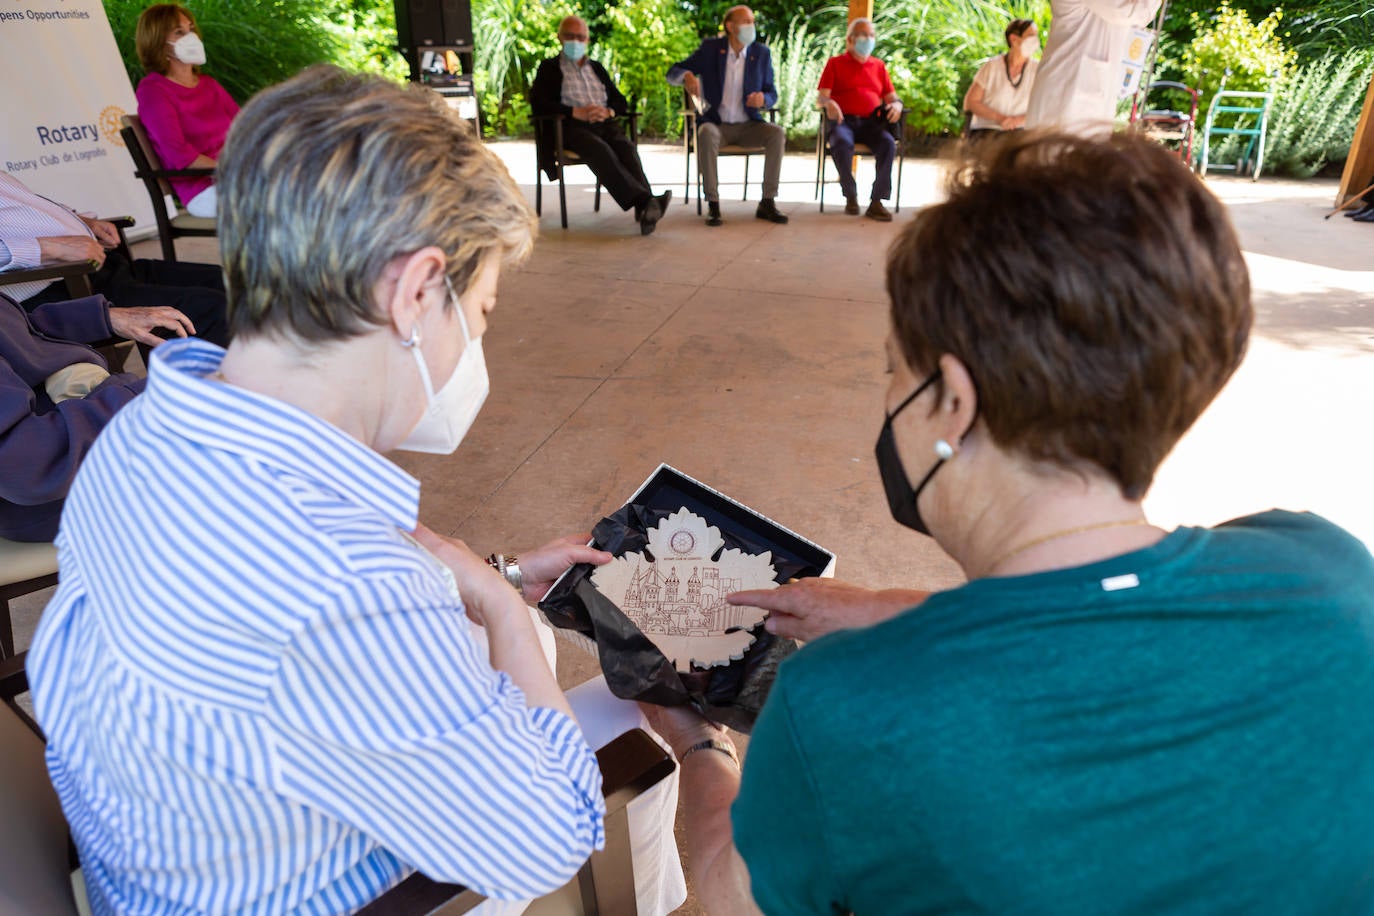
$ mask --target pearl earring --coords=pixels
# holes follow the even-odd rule
[[[954,456],[954,448],[945,439],[938,439],[934,446],[934,451],[937,457],[942,460],[948,460]]]

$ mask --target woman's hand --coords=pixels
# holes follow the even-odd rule
[[[588,546],[589,534],[564,536],[534,550],[520,554],[518,563],[523,579],[523,594],[527,603],[534,604],[541,600],[559,576],[574,564],[583,563],[602,565],[613,559],[612,554]]]
[[[771,612],[764,625],[767,631],[783,637],[809,641],[839,630],[865,627],[890,618],[925,600],[929,593],[909,590],[874,591],[831,579],[808,577],[773,589],[741,591],[726,595],[728,604],[758,607]]]
[[[480,625],[488,628],[514,609],[524,610],[523,603],[507,581],[476,554],[461,540],[440,536],[422,524],[413,531],[414,538],[436,558],[452,571],[459,593],[470,619]]]

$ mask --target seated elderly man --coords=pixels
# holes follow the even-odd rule
[[[557,33],[563,52],[540,63],[531,91],[531,105],[534,115],[562,117],[563,146],[583,159],[623,211],[633,209],[642,234],[652,234],[659,219],[667,213],[671,190],[654,197],[636,148],[615,119],[626,114],[628,106],[625,98],[612,82],[603,65],[586,57],[589,34],[586,23],[576,15],[563,19]],[[552,130],[540,134],[539,163],[554,179]]]
[[[762,146],[765,151],[765,165],[761,200],[755,211],[756,218],[779,224],[788,223],[788,217],[777,209],[775,200],[779,187],[786,140],[785,129],[764,119],[763,111],[778,102],[770,49],[756,40],[755,15],[747,5],[739,5],[729,8],[723,18],[724,36],[705,39],[691,56],[672,65],[667,74],[668,83],[681,86],[704,106],[697,132],[697,151],[704,195],[708,203],[707,226],[722,225],[718,186],[718,156],[721,145]]]
[[[35,267],[47,260],[92,260],[101,266],[91,277],[93,291],[109,298],[115,307],[173,307],[191,320],[195,335],[221,345],[227,343],[224,288],[220,268],[215,265],[138,259],[132,262],[115,250],[119,242],[117,229],[108,222],[79,214],[63,205],[33,192],[7,172],[0,171],[0,271]],[[67,299],[66,290],[55,280],[10,285],[6,291],[31,311],[41,304]]]
[[[0,292],[0,468],[0,537],[20,541],[50,541],[56,536],[63,503],[78,468],[101,431],[114,414],[144,389],[144,381],[129,374],[109,375],[104,359],[86,344],[118,336],[153,345],[163,342],[151,330],[162,327],[184,337],[192,328],[185,316],[171,308],[112,308],[103,295],[41,305],[29,313],[14,299]]]
[[[34,638],[28,665],[37,717],[48,737],[47,764],[76,844],[95,912],[350,913],[418,870],[434,880],[463,884],[491,898],[480,912],[522,912],[529,900],[565,884],[606,839],[605,806],[595,748],[616,735],[605,720],[642,723],[637,709],[590,681],[600,715],[561,692],[545,650],[553,636],[528,608],[572,562],[606,563],[611,556],[566,538],[520,555],[517,574],[491,568],[466,547],[419,524],[421,484],[384,454],[396,449],[451,454],[474,422],[490,390],[483,345],[501,269],[533,246],[534,215],[503,165],[437,93],[322,65],[257,94],[236,118],[217,169],[220,234],[233,340],[227,350],[201,340],[174,341],[155,350],[146,394],[114,419],[76,478],[58,537],[61,582]],[[639,913],[663,916],[686,898],[672,830],[677,782],[668,778],[627,809]],[[139,531],[111,557],[108,532],[132,517]]]
[[[829,137],[832,158],[837,169],[846,203],[845,212],[851,215],[859,214],[856,183],[853,173],[855,143],[864,144],[872,151],[875,165],[875,179],[865,217],[884,222],[892,221],[892,215],[882,203],[892,194],[892,167],[896,150],[896,142],[888,126],[901,118],[902,106],[884,64],[873,55],[877,35],[870,19],[856,18],[848,27],[845,54],[832,58],[827,62],[819,83],[818,100],[831,123]]]

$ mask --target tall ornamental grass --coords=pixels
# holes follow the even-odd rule
[[[1278,87],[1271,114],[1266,155],[1266,169],[1272,167],[1275,173],[1304,178],[1314,175],[1330,162],[1342,160],[1349,150],[1366,90],[1374,70],[1374,49],[1357,49],[1316,59],[1292,72]]]

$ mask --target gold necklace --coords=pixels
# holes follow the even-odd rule
[[[1085,532],[1112,528],[1148,525],[1148,521],[1142,517],[1137,519],[1121,520],[1083,525],[1050,533],[1036,538],[1004,553],[992,564],[988,568],[988,573],[993,572],[1008,560],[1032,548],[1053,540]]]

